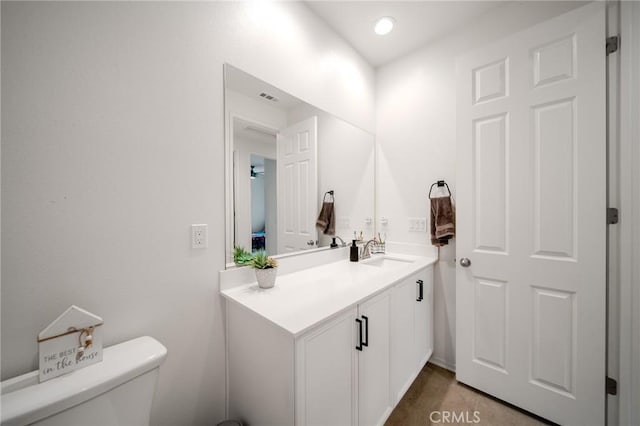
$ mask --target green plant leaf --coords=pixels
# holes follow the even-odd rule
[[[234,263],[238,264],[239,265],[246,265],[251,263],[253,259],[253,255],[242,247],[238,246],[234,246]]]
[[[251,265],[255,268],[260,269],[276,268],[278,265],[277,261],[273,258],[267,255],[267,253],[263,250],[256,252],[251,261]]]

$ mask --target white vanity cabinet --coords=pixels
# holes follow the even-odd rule
[[[226,308],[228,417],[237,419],[248,425],[347,426],[368,426],[383,425],[400,398],[417,375],[432,352],[432,268],[430,264],[399,274],[391,281],[367,282],[377,275],[373,266],[349,265],[347,271],[366,280],[356,287],[346,281],[341,288],[345,292],[358,292],[351,303],[343,305],[336,294],[316,290],[327,290],[333,285],[300,287],[292,278],[290,289],[283,278],[280,286],[265,292],[250,286],[228,293]],[[311,322],[311,315],[321,319]]]
[[[390,311],[391,289],[386,291],[364,302],[359,305],[359,312],[363,327],[362,350],[358,350],[358,400],[358,425],[382,425],[391,412],[392,408],[389,391],[390,387]]]
[[[296,425],[382,425],[390,413],[392,408],[389,396],[390,372],[389,342],[390,310],[391,290],[387,290],[332,320],[325,323],[297,339],[296,344]]]
[[[392,290],[391,309],[391,390],[392,403],[395,405],[400,400],[432,353],[433,349],[433,271],[431,266],[413,274],[394,286]]]
[[[295,416],[297,425],[353,425],[357,424],[358,353],[353,347],[359,339],[355,320],[357,316],[357,309],[353,308],[298,338],[296,342],[296,387]]]
[[[418,372],[421,370],[433,353],[434,312],[433,279],[433,266],[419,272],[413,277],[418,287],[419,297],[422,300],[416,300],[414,307],[414,319],[415,329],[414,340],[416,353],[416,357],[418,364]],[[422,292],[419,291],[422,286]]]

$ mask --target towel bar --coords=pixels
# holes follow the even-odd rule
[[[437,187],[446,187],[450,197],[452,195],[447,183],[443,180],[438,180],[438,181],[432,184],[429,191],[429,196],[430,200],[432,198],[431,195],[433,187],[437,185]]]

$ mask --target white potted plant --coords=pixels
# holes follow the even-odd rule
[[[278,263],[275,259],[267,255],[266,251],[258,251],[251,261],[251,265],[254,267],[258,284],[260,288],[272,288],[275,284]]]

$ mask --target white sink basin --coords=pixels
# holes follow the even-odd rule
[[[385,255],[379,256],[373,255],[372,257],[361,261],[360,263],[363,265],[389,269],[390,268],[395,268],[405,266],[414,262],[414,260],[406,258]]]

